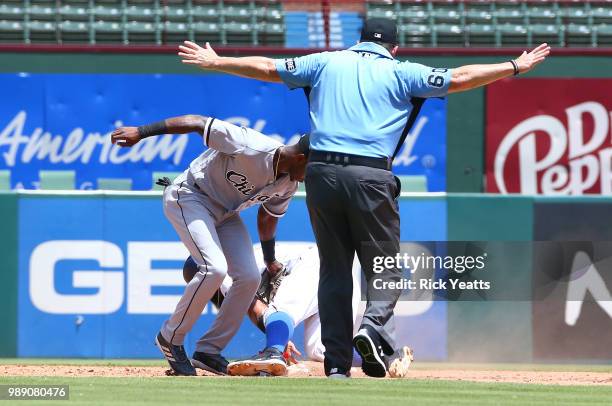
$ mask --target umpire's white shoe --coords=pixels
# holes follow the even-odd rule
[[[264,374],[275,376],[283,376],[287,375],[287,365],[284,359],[282,352],[272,347],[264,349],[264,351],[250,359],[242,360],[229,363],[228,368],[229,375],[244,376],[254,376]]]
[[[353,339],[353,346],[362,358],[362,369],[365,374],[371,377],[386,377],[387,367],[384,360],[385,354],[381,346],[373,336],[375,336],[374,332],[370,333],[367,328],[360,329]]]
[[[155,338],[155,343],[162,353],[168,362],[170,366],[176,375],[193,376],[197,375],[196,371],[186,354],[183,346],[173,345],[166,340],[162,335],[160,331]]]

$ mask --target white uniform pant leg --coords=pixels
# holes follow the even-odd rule
[[[305,356],[310,360],[320,362],[324,362],[324,356],[325,348],[321,340],[321,325],[318,313],[313,315],[304,321],[304,336]]]

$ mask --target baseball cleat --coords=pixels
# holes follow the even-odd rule
[[[346,372],[338,368],[331,368],[328,377],[330,379],[347,379],[351,377],[350,371]]]
[[[183,346],[171,345],[162,335],[160,331],[155,338],[155,343],[162,353],[168,362],[171,368],[176,375],[191,376],[197,376],[195,369],[189,360],[186,354]]]
[[[404,346],[400,351],[401,356],[392,361],[388,371],[390,377],[395,378],[403,378],[407,376],[409,368],[414,359],[413,352],[411,348]]]
[[[232,362],[228,366],[228,372],[230,375],[245,376],[256,376],[263,372],[273,376],[283,376],[287,375],[287,365],[283,357],[283,353],[275,348],[271,347],[264,349],[264,351],[250,359]]]
[[[228,361],[224,357],[219,354],[213,354],[195,351],[193,355],[192,362],[193,366],[218,375],[227,375]]]
[[[361,328],[353,339],[353,346],[362,358],[362,371],[367,375],[371,377],[385,377],[387,372],[386,365],[383,359],[385,355],[381,345],[377,345],[372,337],[372,335],[366,328]]]

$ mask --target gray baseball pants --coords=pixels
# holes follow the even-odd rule
[[[161,331],[163,337],[174,345],[182,345],[185,337],[200,316],[204,308],[220,286],[225,276],[229,274],[233,282],[211,327],[197,342],[196,351],[214,354],[220,353],[238,330],[260,282],[260,274],[257,267],[249,234],[238,213],[218,221],[209,209],[214,206],[208,197],[186,182],[167,186],[164,192],[164,212],[200,269],[187,285],[184,293],[170,318],[164,322]]]

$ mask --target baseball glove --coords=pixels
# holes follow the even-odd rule
[[[285,276],[289,275],[289,271],[287,267],[283,267],[283,268],[274,275],[273,275],[266,269],[262,274],[261,281],[258,289],[256,293],[256,297],[261,301],[267,305],[268,305],[272,302],[281,283]]]

